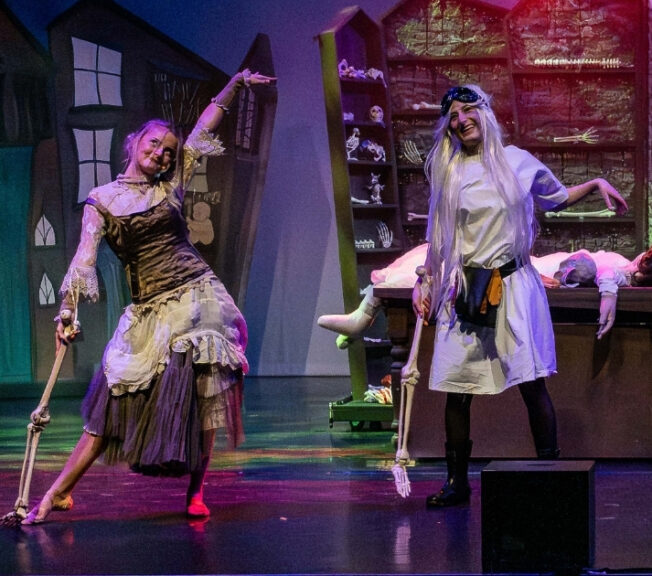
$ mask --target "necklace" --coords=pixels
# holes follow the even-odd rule
[[[155,185],[147,180],[146,179],[129,177],[122,175],[118,175],[116,179],[119,188],[126,192],[132,192],[134,191],[144,195],[151,193]]]
[[[103,200],[106,208],[111,210],[114,215],[120,216],[148,209],[152,206],[161,195],[165,193],[162,187],[143,178],[128,177],[124,175],[120,174],[116,178],[112,187],[113,194]]]

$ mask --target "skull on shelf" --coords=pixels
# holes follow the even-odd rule
[[[382,108],[378,105],[374,105],[369,109],[368,113],[369,119],[373,122],[380,124],[384,126],[384,112]]]

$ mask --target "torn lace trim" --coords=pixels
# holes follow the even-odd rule
[[[205,283],[209,283],[216,277],[212,271],[206,273],[199,277],[188,282],[182,286],[156,296],[151,300],[140,304],[133,303],[130,305],[136,318],[138,318],[151,311],[158,313],[161,307],[172,300],[180,301],[182,296],[188,291],[198,288],[202,290]]]
[[[193,347],[193,362],[210,365],[217,374],[221,368],[228,368],[234,371],[241,370],[246,374],[249,370],[248,362],[243,352],[239,350],[221,334],[207,331],[207,332],[177,339],[158,362],[158,366],[155,372],[160,373],[164,371],[169,361],[172,352],[183,352]],[[142,380],[125,381],[124,379],[115,382],[111,382],[109,363],[105,357],[105,372],[112,395],[117,396],[127,393],[135,393],[149,388],[154,374],[149,375]],[[225,381],[217,380],[214,385],[218,387],[210,395],[223,392],[219,383],[223,385]],[[228,387],[232,384],[229,380]]]
[[[64,297],[68,294],[73,294],[78,291],[79,296],[83,296],[84,298],[93,302],[97,301],[99,297],[99,288],[96,268],[92,266],[74,266],[69,269],[64,278],[60,290],[60,295]]]
[[[214,135],[203,127],[196,127],[188,138],[185,144],[190,151],[193,157],[206,156],[217,156],[221,155],[226,151],[219,137]]]

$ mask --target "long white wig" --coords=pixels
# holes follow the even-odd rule
[[[433,276],[431,296],[431,309],[436,317],[447,298],[451,298],[451,290],[456,286],[464,286],[462,270],[462,231],[460,209],[460,197],[462,162],[466,153],[459,139],[450,128],[450,107],[435,126],[434,144],[427,157],[424,170],[430,186],[430,201],[427,233],[426,237],[429,243],[428,266]],[[464,86],[479,95],[477,102],[465,104],[477,108],[482,139],[478,152],[487,174],[508,210],[508,219],[514,232],[513,255],[521,265],[529,262],[530,249],[536,234],[536,224],[533,214],[532,198],[528,191],[524,190],[507,161],[502,138],[502,131],[489,102],[489,96],[477,86],[469,84]]]

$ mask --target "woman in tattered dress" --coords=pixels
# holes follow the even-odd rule
[[[435,130],[435,141],[426,163],[426,172],[430,186],[430,204],[427,235],[429,245],[426,267],[433,284],[426,290],[419,280],[413,292],[413,305],[416,313],[436,318],[436,333],[429,388],[447,393],[445,413],[447,479],[440,491],[427,497],[427,506],[435,509],[469,501],[468,462],[472,445],[470,437],[470,405],[475,394],[497,394],[517,384],[526,405],[537,455],[542,458],[556,458],[558,453],[555,411],[544,380],[556,371],[554,336],[545,290],[529,256],[536,232],[533,201],[548,211],[562,209],[595,190],[602,195],[608,207],[622,214],[628,207],[617,191],[602,178],[566,189],[544,165],[527,152],[512,146],[503,147],[501,131],[486,94],[476,85],[452,87],[442,99],[441,116]]]
[[[90,191],[84,210],[80,243],[61,287],[63,300],[57,322],[57,347],[70,344],[76,333],[70,328],[78,295],[94,301],[99,296],[95,265],[99,242],[103,236],[124,265],[132,300],[104,352],[101,368],[93,379],[83,404],[84,430],[65,467],[40,502],[22,523],[35,524],[42,522],[52,510],[69,510],[72,506],[72,490],[84,473],[101,454],[107,463],[126,462],[136,471],[154,475],[190,475],[185,509],[189,517],[205,517],[211,514],[203,499],[203,486],[218,428],[225,428],[228,444],[235,447],[244,440],[241,417],[243,375],[249,370],[245,355],[247,324],[229,294],[189,240],[182,209],[184,189],[201,157],[220,155],[225,151],[215,132],[235,95],[244,86],[269,83],[274,79],[246,70],[235,75],[202,113],[185,143],[175,127],[164,120],[151,120],[126,139],[127,167],[115,181]]]

